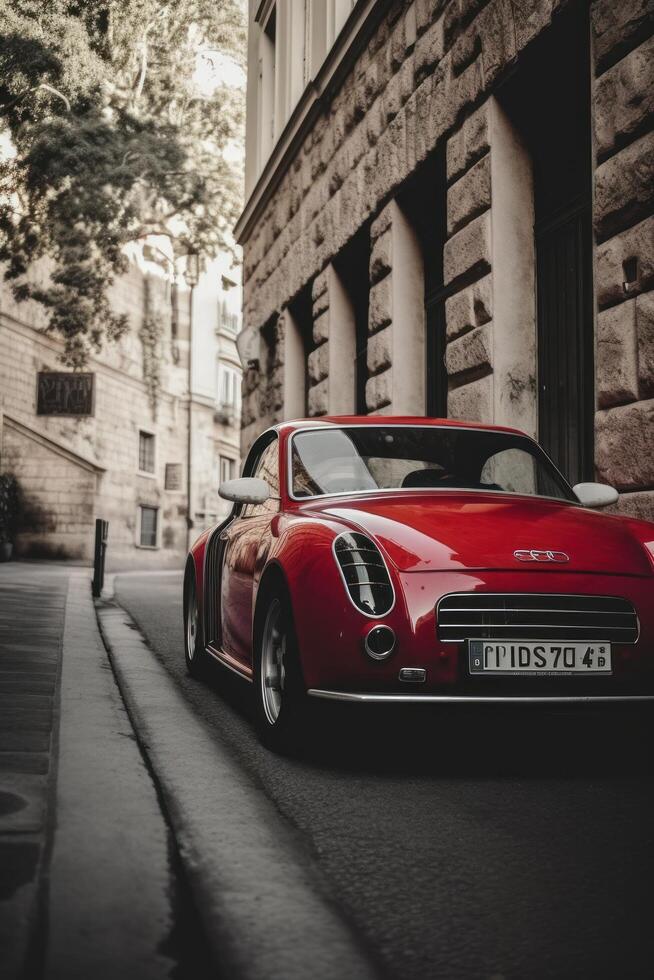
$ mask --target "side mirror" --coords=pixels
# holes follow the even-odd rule
[[[601,508],[615,503],[618,499],[618,493],[613,487],[603,484],[589,482],[576,484],[573,488],[573,490],[578,499],[585,507],[594,508]]]
[[[270,496],[270,488],[265,480],[253,477],[244,477],[223,482],[219,487],[219,496],[227,500],[243,504],[263,504]]]

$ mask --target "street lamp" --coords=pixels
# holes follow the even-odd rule
[[[192,545],[192,531],[194,524],[192,513],[192,388],[193,325],[193,317],[194,309],[193,305],[194,289],[199,280],[200,270],[200,256],[198,251],[191,249],[186,257],[184,275],[185,281],[190,290],[189,299],[189,338],[188,361],[188,422],[187,445],[187,549]]]

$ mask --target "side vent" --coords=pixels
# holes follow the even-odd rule
[[[338,536],[333,543],[334,553],[344,582],[352,602],[364,614],[373,617],[385,616],[393,606],[395,596],[387,568],[381,553],[372,540],[360,533],[346,532]]]

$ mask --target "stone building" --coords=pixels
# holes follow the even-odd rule
[[[172,275],[172,263],[155,241],[132,253],[129,272],[112,287],[112,308],[129,315],[131,328],[118,344],[107,344],[82,372],[71,372],[59,362],[60,342],[42,332],[44,314],[35,304],[15,304],[6,286],[0,287],[0,470],[17,475],[25,507],[16,544],[18,555],[89,560],[93,556],[94,522],[98,516],[109,521],[108,568],[179,567],[184,561],[188,540],[222,515],[225,506],[216,493],[227,468],[239,468],[240,392],[226,405],[222,396],[224,372],[232,375],[238,363],[235,341],[240,323],[240,286],[228,262],[214,262],[200,276],[192,302],[182,275]],[[190,458],[192,528],[187,526]],[[192,353],[189,343],[190,308],[193,312]],[[240,370],[231,388],[240,389]]]
[[[654,518],[654,91],[654,0],[275,0],[250,0],[246,148],[246,203],[235,232],[244,250],[244,317],[250,366],[244,378],[243,449],[269,423],[285,417],[359,412],[444,416],[514,425],[538,437],[572,482],[596,477],[620,488],[620,510]]]

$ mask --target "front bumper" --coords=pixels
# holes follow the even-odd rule
[[[525,704],[535,703],[542,704],[654,702],[654,695],[633,695],[629,694],[605,695],[465,695],[372,693],[339,691],[318,689],[309,689],[306,693],[310,696],[327,700],[362,703],[441,703],[454,704],[458,703]]]

